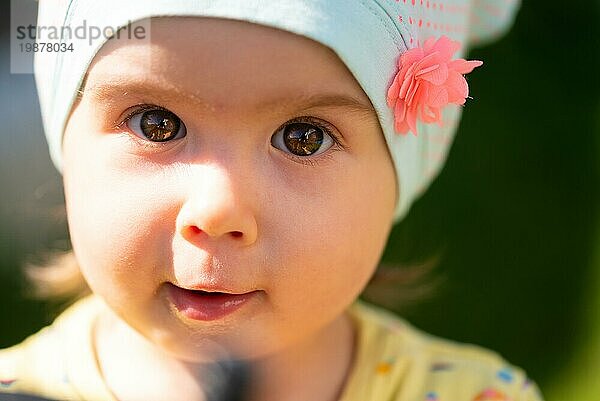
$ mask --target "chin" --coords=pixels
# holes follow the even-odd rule
[[[210,363],[219,360],[256,360],[270,356],[285,348],[285,344],[278,343],[267,340],[268,336],[244,334],[244,330],[240,327],[232,333],[230,328],[222,328],[217,329],[213,328],[203,330],[178,332],[177,334],[170,332],[153,332],[149,340],[173,358],[192,363]]]

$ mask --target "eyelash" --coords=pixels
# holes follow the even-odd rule
[[[332,153],[341,150],[347,150],[347,146],[341,142],[338,136],[333,133],[334,129],[330,124],[310,116],[300,116],[287,121],[279,127],[276,131],[277,132],[289,124],[298,123],[309,123],[317,127],[332,138],[334,144],[324,152],[314,157],[308,156],[303,157],[295,155],[291,153],[283,152],[286,157],[301,164],[311,166],[317,166],[321,163],[332,159]],[[114,130],[125,130],[130,131],[127,124],[132,117],[137,114],[148,110],[157,109],[171,111],[166,108],[158,105],[148,104],[139,104],[132,107],[125,117],[120,121],[114,122]],[[157,143],[139,138],[137,135],[126,133],[124,135],[138,146],[148,149],[155,150],[165,146],[166,142],[161,143]]]
[[[128,123],[133,116],[144,111],[157,109],[166,111],[170,111],[166,108],[158,105],[144,103],[133,106],[127,110],[130,110],[125,117],[120,121],[115,121],[114,126],[114,130],[122,131],[126,130],[129,132],[130,130],[127,126]],[[137,146],[140,146],[147,150],[156,150],[168,144],[167,142],[163,143],[157,143],[147,140],[142,139],[133,133],[124,133],[123,135]]]
[[[277,132],[289,124],[298,123],[308,123],[320,128],[323,132],[331,137],[334,143],[331,147],[324,152],[316,156],[307,156],[303,157],[295,155],[291,153],[283,152],[285,156],[301,164],[311,166],[317,166],[324,162],[331,160],[333,156],[332,153],[338,151],[347,149],[347,147],[342,143],[337,135],[333,133],[333,127],[329,124],[310,116],[299,116],[287,121],[276,130]]]

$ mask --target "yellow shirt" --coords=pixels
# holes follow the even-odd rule
[[[357,329],[357,347],[352,369],[340,401],[542,401],[541,396],[535,384],[528,380],[520,369],[509,365],[495,353],[476,346],[457,343],[437,338],[422,332],[391,313],[358,300],[348,309]],[[92,339],[93,322],[103,304],[94,295],[79,301],[60,315],[53,324],[41,330],[16,346],[0,351],[0,392],[21,392],[61,400],[117,401],[106,384],[99,369]]]

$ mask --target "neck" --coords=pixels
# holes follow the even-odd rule
[[[248,361],[248,367],[251,375],[245,401],[298,401],[302,400],[335,401],[339,399],[350,372],[355,345],[355,332],[351,320],[345,313],[328,325],[301,342],[279,352],[260,359]],[[124,401],[144,399],[148,401],[169,399],[174,400],[204,399],[203,377],[198,372],[207,371],[201,366],[174,359],[159,350],[108,310],[98,321],[95,331],[95,338],[98,360],[106,382],[118,399]]]
[[[253,377],[253,384],[248,401],[307,400],[338,401],[346,382],[352,365],[354,349],[355,333],[350,319],[345,313],[330,324],[301,343],[282,352],[254,362],[250,366],[254,372]]]

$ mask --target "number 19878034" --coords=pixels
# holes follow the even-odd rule
[[[73,52],[74,48],[72,43],[63,43],[41,42],[37,42],[33,43],[19,43],[20,51],[26,53],[35,52]]]

